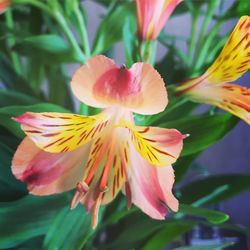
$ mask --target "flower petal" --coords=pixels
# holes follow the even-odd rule
[[[100,134],[104,130],[108,123],[108,116],[106,116],[105,111],[98,115],[87,117],[79,115],[74,114],[54,113],[51,112],[47,113],[33,113],[29,112],[22,115],[14,119],[21,123],[23,131],[36,143],[36,145],[45,151],[55,153],[71,151],[85,144],[93,138]]]
[[[205,74],[206,78],[206,81],[213,83],[230,82],[236,80],[247,71],[250,67],[250,17],[248,16],[241,17],[228,40],[219,56],[213,64],[207,71]]]
[[[99,79],[94,86],[94,95],[96,99],[108,106],[121,106],[129,109],[137,113],[144,114],[155,114],[160,112],[164,110],[168,102],[167,93],[163,80],[159,74],[151,65],[144,63],[137,63],[132,66],[132,68],[127,70],[124,66],[120,68],[110,70]]]
[[[101,55],[97,55],[89,59],[86,64],[79,68],[74,75],[72,79],[71,86],[73,92],[76,97],[81,101],[86,104],[94,107],[103,108],[108,106],[108,105],[99,101],[94,95],[94,84],[104,75],[108,72],[113,70],[118,69],[114,61],[106,57]],[[105,82],[101,83],[105,85]]]
[[[89,105],[104,108],[102,107],[121,106],[132,110],[135,112],[142,114],[155,114],[164,110],[168,102],[166,89],[164,85],[164,82],[159,74],[151,65],[144,63],[137,63],[133,65],[131,69],[128,69],[124,66],[118,68],[113,61],[103,56],[96,56],[90,59],[89,59],[86,65],[81,67],[74,75],[71,83],[74,94],[82,101]]]
[[[129,181],[131,189],[132,198],[132,202],[137,206],[145,213],[151,217],[155,219],[164,219],[168,212],[167,206],[171,208],[174,212],[178,210],[178,201],[172,193],[172,188],[174,181],[174,172],[172,166],[168,166],[160,168],[156,168],[150,164],[144,159],[131,147],[131,159],[129,169]]]
[[[10,0],[0,0],[0,15],[2,13],[10,6],[11,2]]]
[[[250,16],[243,16],[239,20],[232,33],[225,45],[222,51],[216,60],[204,74],[195,78],[186,81],[181,84],[177,89],[178,94],[185,94],[193,96],[193,93],[191,93],[196,87],[198,88],[206,84],[219,84],[233,81],[237,79],[243,75],[250,67]]]
[[[46,195],[64,192],[73,189],[76,185],[76,183],[80,181],[83,175],[83,168],[85,164],[89,150],[88,144],[80,147],[74,151],[54,154],[46,152],[37,147],[27,136],[19,146],[12,160],[12,171],[16,178],[27,183],[30,193],[37,195]]]
[[[149,40],[156,39],[162,29],[170,16],[176,7],[182,0],[159,0],[155,1],[149,0],[136,0],[137,10],[137,19],[138,31],[140,39],[147,40]]]
[[[128,98],[126,106],[130,108],[134,112],[141,114],[147,115],[156,114],[161,112],[167,107],[168,101],[167,93],[164,82],[160,75],[151,65],[144,63],[135,63],[130,70],[132,73],[134,78],[134,82],[138,82],[140,86],[140,92],[133,98]]]
[[[220,85],[204,84],[196,87],[189,92],[189,96],[195,101],[209,104],[217,106],[222,109],[226,110],[237,116],[249,124],[250,124],[250,89],[245,87],[240,86],[235,84],[227,84],[225,83]]]
[[[150,164],[158,166],[166,166],[170,165],[176,161],[182,149],[183,145],[183,140],[184,136],[177,130],[173,129],[166,129],[155,127],[147,127],[126,125],[124,126],[130,131],[131,139],[136,149]]]

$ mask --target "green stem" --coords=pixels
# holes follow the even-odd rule
[[[195,67],[194,70],[195,71],[201,66],[201,62],[199,60],[199,66],[196,62],[198,57],[199,58],[201,54],[202,56],[203,48],[202,50],[205,40],[205,36],[207,32],[208,27],[210,23],[213,18],[214,13],[218,5],[218,2],[220,1],[214,0],[210,0],[208,4],[208,9],[206,15],[202,24],[201,30],[200,30],[198,42],[196,52],[194,58]],[[197,67],[198,65],[199,67]]]
[[[189,52],[188,56],[190,59],[189,68],[190,66],[190,70],[193,64],[194,54],[196,42],[196,34],[198,19],[199,16],[197,11],[194,11],[192,14],[192,21],[191,32],[189,46]]]
[[[157,124],[157,122],[163,118],[170,112],[178,107],[182,105],[188,101],[188,99],[184,98],[180,99],[182,100],[177,99],[176,103],[175,103],[170,107],[166,109],[166,110],[159,114],[152,117],[147,121],[147,125],[153,125]]]
[[[63,16],[62,16],[60,12],[56,12],[55,15],[56,20],[57,20],[61,27],[64,31],[73,48],[75,52],[79,58],[79,62],[83,64],[86,62],[88,56],[84,55],[75,39]],[[87,105],[83,103],[80,103],[80,114],[85,115],[89,115],[89,109]],[[87,37],[86,35],[85,37]]]
[[[169,49],[174,52],[175,56],[177,56],[184,64],[188,65],[189,61],[187,55],[181,50],[177,48],[173,45],[172,44],[168,44],[166,40],[162,37],[159,38],[160,43]]]
[[[15,40],[14,36],[10,36],[6,39],[7,41],[8,47],[10,51],[10,54],[12,62],[16,71],[16,72],[20,74],[22,71],[21,67],[21,63],[18,56],[15,52],[12,51],[12,46],[16,45],[15,44]],[[12,14],[12,10],[10,9],[8,9],[5,13],[6,20],[6,24],[9,29],[12,30],[14,29],[14,23]]]
[[[199,70],[203,64],[206,59],[210,48],[212,43],[213,42],[215,37],[218,33],[223,22],[223,20],[219,20],[211,30],[209,34],[206,38],[203,44],[202,50],[200,51],[199,55],[196,59],[195,70]]]
[[[51,15],[53,14],[50,8],[45,4],[38,0],[12,0],[12,3],[15,4],[30,4],[50,14]]]
[[[229,37],[225,37],[223,38],[222,38],[210,52],[208,56],[206,58],[206,62],[211,62],[216,56],[218,52],[223,46],[226,42],[228,38]]]
[[[78,28],[80,33],[80,38],[84,48],[85,56],[86,58],[90,57],[91,53],[89,44],[87,31],[86,28],[86,24],[83,16],[79,8],[79,5],[77,4],[75,4],[74,8],[74,12],[76,16],[78,24]]]
[[[54,16],[57,21],[60,25],[72,46],[77,56],[77,57],[81,63],[85,63],[86,59],[86,58],[79,46],[72,33],[66,21],[61,13],[57,11],[57,12],[54,13]]]

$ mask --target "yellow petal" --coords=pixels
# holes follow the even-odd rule
[[[34,113],[28,112],[14,119],[21,123],[23,131],[33,140],[38,147],[48,152],[55,153],[71,151],[85,144],[89,141],[97,136],[104,130],[108,123],[108,120],[104,113],[94,116],[87,117],[79,115],[74,114],[56,113]]]
[[[237,116],[249,124],[250,124],[250,89],[245,87],[234,84],[223,83],[219,85],[205,84],[197,87],[190,91],[189,95],[192,100],[216,106],[229,112]]]
[[[175,162],[179,155],[182,149],[184,136],[178,131],[174,129],[166,129],[155,127],[147,127],[127,125],[125,127],[129,130],[132,141],[137,151],[151,164],[157,166],[165,166],[170,165]]]
[[[247,71],[250,67],[250,17],[248,16],[241,17],[228,40],[219,56],[213,64],[207,71],[205,74],[207,82],[214,83],[231,82],[237,79]]]

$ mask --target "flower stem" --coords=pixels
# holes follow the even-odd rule
[[[12,46],[16,45],[15,44],[15,40],[14,36],[9,36],[7,39],[8,49],[9,47],[11,59],[13,64],[16,71],[16,72],[20,74],[22,72],[20,59],[16,53],[12,51]],[[13,16],[12,15],[12,10],[8,8],[5,14],[6,20],[6,24],[9,29],[13,30],[14,26]]]
[[[86,58],[79,46],[69,27],[68,26],[68,25],[62,14],[58,11],[57,10],[54,14],[54,16],[57,21],[60,25],[62,29],[65,33],[75,52],[77,56],[78,59],[79,57],[79,62],[84,63],[85,63],[86,59]]]
[[[189,46],[189,52],[188,57],[190,58],[190,62],[189,66],[191,70],[191,67],[192,69],[194,56],[196,41],[196,34],[198,19],[199,16],[197,11],[194,11],[192,14],[192,19],[191,32]]]
[[[51,15],[52,15],[52,11],[51,10],[47,5],[40,1],[36,0],[12,0],[12,3],[15,4],[22,4],[22,5],[26,4],[30,4],[50,14]]]
[[[86,58],[90,57],[91,54],[90,47],[88,39],[88,36],[86,28],[86,23],[82,14],[79,8],[79,6],[80,5],[76,4],[74,6],[74,12],[76,16],[78,24],[79,34],[80,32],[80,38],[84,48],[85,56]]]
[[[206,38],[206,39],[203,44],[202,49],[196,59],[195,64],[195,70],[199,70],[203,64],[206,59],[208,55],[208,52],[215,37],[218,33],[221,26],[223,22],[223,20],[219,20],[211,30],[209,34]]]
[[[194,57],[194,62],[195,64],[194,71],[197,71],[201,66],[203,62],[200,62],[202,61],[197,59],[205,57],[202,55],[207,52],[205,51],[203,51],[205,39],[205,35],[207,34],[207,30],[210,23],[213,18],[214,13],[218,5],[219,1],[215,0],[211,0],[208,4],[208,8],[206,13],[207,13],[205,17],[200,31],[199,36],[197,47]]]

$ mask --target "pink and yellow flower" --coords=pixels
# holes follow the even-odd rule
[[[182,0],[136,0],[137,10],[137,18],[138,34],[140,39],[143,40],[152,40],[156,39],[166,23],[168,19],[177,6]]]
[[[11,2],[10,0],[0,0],[0,15],[2,13],[10,6]]]
[[[231,83],[243,75],[250,67],[250,17],[248,16],[241,17],[228,40],[219,56],[209,69],[202,75],[193,79],[187,81],[177,88],[177,92],[180,94],[184,94],[192,100],[203,103],[214,105],[230,112],[250,124],[250,89],[242,86]]]
[[[174,181],[174,172],[171,165],[175,162],[181,152],[184,136],[178,131],[174,129],[166,129],[155,127],[135,126],[132,112],[147,115],[155,114],[164,110],[168,102],[166,90],[162,79],[156,70],[151,65],[144,63],[135,63],[130,69],[117,67],[113,60],[101,55],[92,58],[74,74],[71,85],[74,94],[81,101],[91,106],[105,109],[100,113],[93,116],[83,116],[75,114],[61,113],[27,113],[15,118],[21,125],[27,136],[22,142],[15,153],[12,164],[12,170],[16,178],[27,183],[29,192],[35,195],[48,195],[67,191],[77,187],[70,207],[74,208],[79,202],[86,206],[87,211],[91,211],[93,228],[97,223],[98,211],[101,204],[106,204],[112,201],[121,189],[126,196],[128,207],[133,203],[154,219],[164,219],[168,212],[168,207],[174,211],[178,211],[178,202],[171,192]]]

